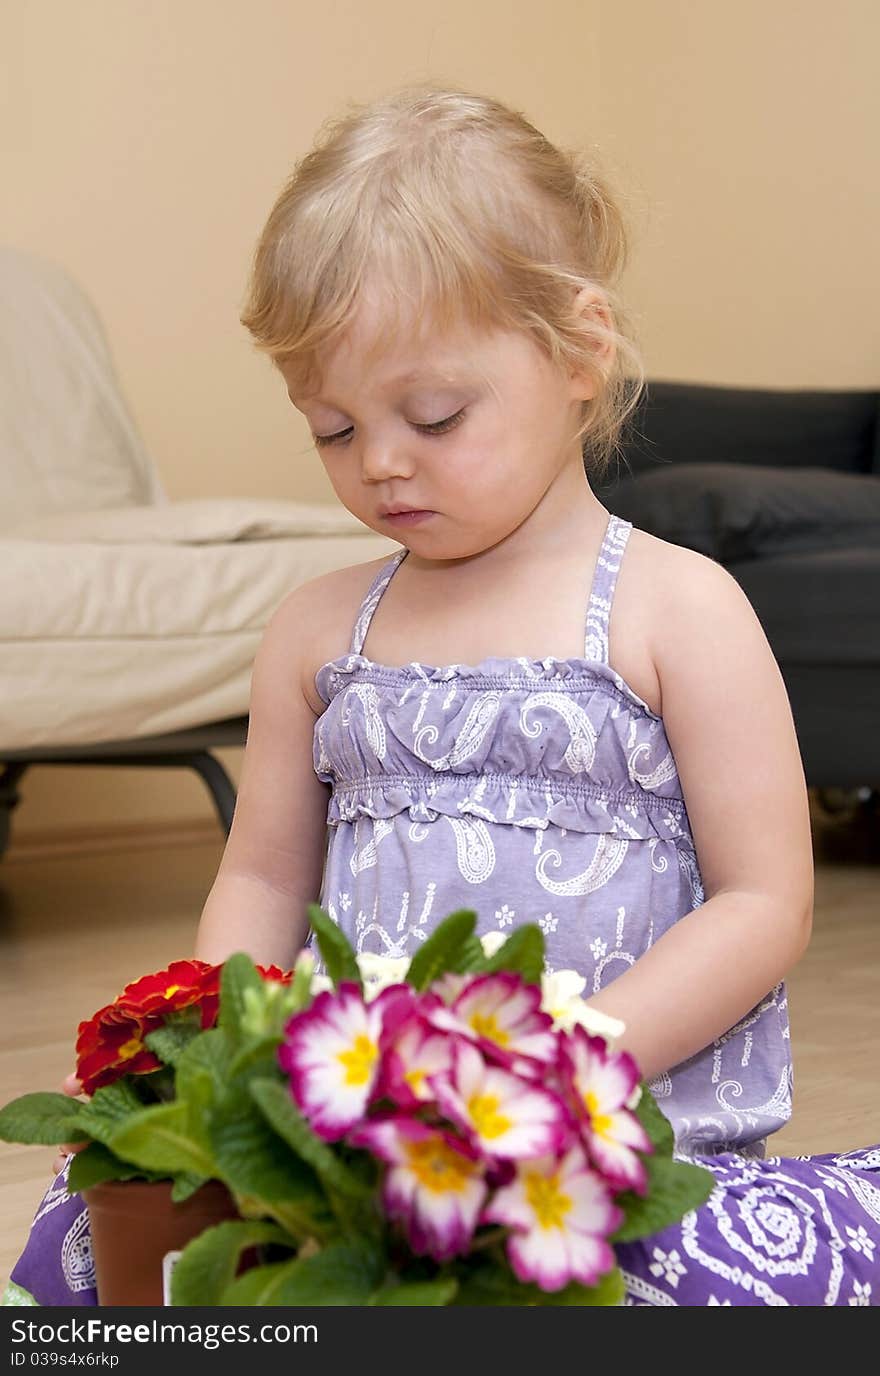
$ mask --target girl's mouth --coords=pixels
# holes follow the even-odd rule
[[[384,515],[381,519],[386,522],[395,526],[404,526],[417,525],[429,519],[435,513],[428,510],[408,510]]]

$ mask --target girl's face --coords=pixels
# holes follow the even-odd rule
[[[561,474],[573,464],[583,473],[580,442],[572,439],[579,415],[579,402],[591,393],[584,379],[566,378],[525,334],[502,331],[480,334],[465,328],[439,339],[426,329],[381,336],[382,314],[367,297],[345,335],[319,361],[320,387],[306,395],[289,392],[293,404],[306,416],[331,483],[341,502],[366,525],[406,546],[425,560],[461,560],[490,548],[519,528],[551,493]]]

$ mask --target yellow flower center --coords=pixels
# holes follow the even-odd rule
[[[478,1036],[489,1040],[502,1047],[509,1045],[510,1041],[509,1035],[498,1023],[494,1015],[485,1015],[475,1011],[470,1020],[470,1026]]]
[[[371,1071],[378,1054],[378,1047],[362,1032],[356,1038],[352,1048],[338,1054],[338,1059],[346,1070],[345,1083],[349,1085],[364,1085],[369,1079]]]
[[[598,1099],[593,1091],[587,1091],[583,1096],[585,1105],[590,1116],[592,1130],[599,1136],[608,1138],[611,1134],[612,1119],[609,1115],[601,1114],[598,1110]]]
[[[182,986],[175,984],[167,987],[163,992],[163,997],[166,999],[170,999],[174,994],[180,990]]]
[[[558,1175],[544,1176],[534,1173],[527,1173],[525,1184],[526,1201],[533,1210],[539,1227],[546,1229],[555,1228],[563,1228],[565,1217],[573,1207],[572,1199],[560,1189]]]
[[[120,1046],[117,1051],[118,1060],[125,1061],[132,1058],[144,1049],[143,1043],[139,1038],[134,1037]]]
[[[439,1138],[429,1138],[421,1141],[409,1142],[406,1147],[409,1168],[424,1187],[435,1193],[460,1193],[477,1170],[475,1164],[451,1149]]]
[[[468,1102],[468,1109],[473,1125],[482,1137],[492,1139],[502,1135],[512,1126],[512,1120],[498,1112],[499,1099],[492,1095],[473,1095]]]
[[[404,1079],[414,1094],[418,1096],[424,1092],[425,1071],[419,1068],[413,1068],[405,1073]]]

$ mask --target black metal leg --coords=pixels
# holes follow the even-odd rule
[[[236,792],[230,777],[221,763],[208,752],[196,752],[182,761],[199,773],[211,794],[217,812],[227,836],[231,828],[236,799]]]
[[[199,774],[209,791],[219,819],[227,836],[231,828],[236,800],[236,790],[223,764],[207,751],[176,751],[103,755],[86,755],[71,751],[55,756],[43,755],[35,761],[24,762],[16,761],[8,762],[0,778],[0,857],[7,847],[10,828],[10,813],[19,801],[16,785],[31,764],[85,765],[91,767],[145,767],[190,768]]]
[[[28,768],[28,763],[12,762],[6,764],[0,777],[0,858],[8,847],[11,824],[11,813],[21,800],[17,790],[17,785]]]

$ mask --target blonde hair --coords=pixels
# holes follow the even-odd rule
[[[259,349],[303,380],[312,375],[318,353],[346,330],[363,284],[378,277],[390,313],[405,310],[443,326],[459,324],[526,331],[556,365],[585,373],[594,383],[595,395],[583,404],[579,434],[591,472],[602,474],[620,449],[624,421],[637,406],[645,383],[642,360],[614,285],[628,258],[627,235],[620,210],[605,181],[582,153],[557,149],[520,113],[491,98],[424,84],[404,89],[324,123],[313,148],[298,163],[274,205],[257,244],[242,321]],[[611,311],[610,329],[596,313],[575,314],[574,295],[584,287],[599,287]],[[613,344],[612,362],[597,358],[597,347]]]

